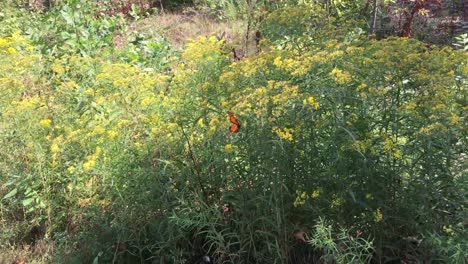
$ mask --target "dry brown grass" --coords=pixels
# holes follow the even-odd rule
[[[39,264],[50,263],[52,254],[54,249],[52,244],[47,244],[42,240],[38,240],[34,246],[29,245],[25,245],[17,247],[6,248],[6,247],[0,249],[0,264],[35,264]]]
[[[181,49],[186,43],[192,39],[196,39],[200,36],[207,36],[214,35],[221,38],[221,37],[229,44],[235,47],[240,48],[245,45],[245,37],[246,25],[245,21],[217,21],[205,14],[194,12],[184,12],[180,13],[164,13],[148,17],[137,24],[136,29],[143,32],[151,32],[158,33],[166,37],[173,46]]]

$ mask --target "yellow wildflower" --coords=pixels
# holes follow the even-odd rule
[[[312,199],[313,197],[314,199],[319,197],[321,193],[321,190],[319,189],[317,189],[313,191],[311,195]]]
[[[408,110],[412,110],[416,109],[417,106],[415,102],[410,102],[406,105],[406,109]]]
[[[279,56],[275,58],[273,62],[274,65],[280,68],[282,64],[282,58]]]
[[[205,119],[201,118],[197,121],[197,125],[201,128],[204,128],[204,120]]]
[[[319,103],[314,100],[316,99],[312,96],[308,97],[308,98],[303,100],[303,104],[305,105],[309,105],[313,107],[316,111],[319,107]]]
[[[233,150],[233,148],[232,144],[227,144],[224,146],[224,150],[229,153],[230,152],[234,151]]]
[[[95,164],[97,162],[93,159],[92,159],[88,161],[83,164],[83,168],[85,172],[89,171]]]
[[[450,121],[450,125],[455,125],[459,120],[459,118],[456,114],[452,113],[451,112]]]
[[[39,122],[41,126],[46,127],[50,127],[50,126],[52,122],[52,120],[48,119],[41,119],[43,120],[39,120],[41,121]]]
[[[94,95],[94,90],[92,89],[88,89],[84,91],[85,96],[86,95],[90,95],[88,96]]]
[[[338,197],[334,194],[333,197],[332,201],[331,208],[336,208],[340,207],[343,203],[344,202],[343,199]]]
[[[369,86],[366,85],[368,84],[362,83],[355,89],[358,91],[360,91],[365,89]]]
[[[275,133],[282,139],[289,141],[293,141],[293,129],[286,128],[282,129],[278,128],[279,127],[275,127],[271,130]]]
[[[157,101],[155,97],[144,97],[141,101],[141,106],[145,107],[156,103]]]
[[[377,208],[377,209],[374,213],[374,221],[377,223],[381,222],[383,218],[383,215],[380,209],[381,208]]]
[[[67,168],[69,169],[67,169],[70,174],[73,174],[74,170],[75,172],[76,167],[72,165],[69,167]]]
[[[337,68],[334,68],[329,74],[330,77],[334,78],[335,82],[339,84],[345,84],[351,82],[352,79],[350,74],[348,72],[341,70]]]
[[[452,225],[445,226],[444,224],[443,229],[443,231],[447,234],[453,236],[455,233],[453,229]]]
[[[308,196],[306,192],[303,192],[296,190],[296,198],[293,204],[295,208],[296,207],[302,205],[304,205],[306,201],[308,198]]]
[[[10,46],[7,50],[8,53],[13,54],[17,53],[17,50],[15,48],[11,47]]]
[[[110,140],[114,139],[118,134],[116,131],[112,130],[108,131],[107,130],[108,137]]]
[[[58,152],[59,150],[59,145],[57,143],[53,143],[51,146],[51,152],[54,154]]]
[[[387,137],[384,141],[384,150],[395,158],[400,159],[402,158],[402,154],[396,143],[398,142],[388,138]]]

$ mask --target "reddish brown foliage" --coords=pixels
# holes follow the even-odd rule
[[[136,6],[140,10],[145,11],[155,7],[157,1],[147,0],[114,0],[109,4],[103,7],[102,3],[98,2],[98,6],[101,6],[102,10],[98,12],[96,16],[99,17],[121,14],[121,15],[128,16],[132,10],[132,6]]]
[[[413,2],[415,4],[411,7],[409,11],[405,12],[405,23],[403,24],[402,31],[401,35],[404,37],[412,37],[412,25],[416,14],[422,10],[423,9],[428,9],[435,5],[439,7],[440,10],[442,7],[442,0],[417,0]]]

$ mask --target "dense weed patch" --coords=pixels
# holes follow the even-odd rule
[[[466,215],[466,89],[468,70],[466,51],[426,45],[416,40],[404,38],[371,40],[356,31],[344,35],[337,27],[332,38],[324,34],[334,26],[324,24],[314,37],[304,35],[310,28],[305,27],[292,38],[283,39],[273,27],[259,54],[234,62],[228,45],[214,36],[201,37],[188,43],[180,52],[168,47],[162,38],[159,42],[139,36],[126,48],[114,50],[109,39],[95,51],[85,42],[72,42],[65,48],[51,52],[64,35],[56,35],[50,43],[34,37],[30,41],[20,32],[0,38],[0,186],[1,208],[0,251],[15,245],[47,243],[55,247],[47,252],[47,262],[103,262],[194,263],[205,255],[214,256],[216,263],[296,263],[322,260],[331,263],[357,263],[403,261],[438,261],[464,263],[467,246],[465,223]],[[227,111],[233,112],[242,125],[239,131],[228,136],[230,124]],[[278,19],[276,26],[291,28],[281,20],[284,14],[273,12],[272,20]],[[64,15],[64,32],[69,32],[67,19]]]

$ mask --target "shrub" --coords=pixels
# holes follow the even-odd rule
[[[188,44],[169,73],[143,69],[136,63],[112,62],[103,58],[64,53],[61,57],[42,55],[18,34],[0,40],[0,62],[0,77],[0,134],[0,176],[2,204],[2,239],[20,244],[28,233],[57,243],[61,260],[93,261],[138,260],[181,263],[203,255],[210,255],[226,263],[287,263],[292,244],[291,235],[295,229],[312,230],[316,221],[326,231],[326,225],[318,220],[320,216],[348,230],[357,230],[374,241],[375,257],[379,262],[388,258],[433,257],[432,249],[457,257],[459,244],[437,243],[428,249],[410,247],[409,238],[424,239],[431,233],[448,240],[446,228],[457,226],[464,217],[463,205],[465,174],[462,165],[466,125],[463,119],[467,70],[466,51],[427,46],[415,40],[393,38],[381,41],[352,39],[305,42],[306,48],[271,49],[239,62],[231,62],[225,44],[214,37],[203,37]],[[357,257],[364,262],[369,259],[370,247],[367,241],[353,241],[348,232],[339,232],[328,254],[338,261]],[[240,131],[227,137],[229,126],[227,111],[232,111],[242,124]],[[323,248],[316,233],[312,245]]]

